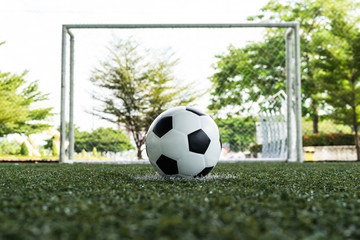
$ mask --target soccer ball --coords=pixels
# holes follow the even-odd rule
[[[163,176],[202,177],[207,175],[215,166],[218,161],[222,148],[220,134],[217,125],[209,116],[194,108],[181,106],[169,109],[158,116],[151,125],[148,131],[146,139],[146,151],[150,162],[159,174]]]

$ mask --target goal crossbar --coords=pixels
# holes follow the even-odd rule
[[[69,93],[70,97],[69,102],[69,149],[68,151],[69,159],[73,159],[74,153],[74,80],[74,41],[75,37],[71,29],[153,29],[192,28],[287,28],[286,39],[290,39],[290,35],[293,34],[295,43],[294,55],[295,63],[295,69],[294,79],[287,77],[287,86],[294,84],[295,96],[292,96],[292,89],[286,88],[288,109],[290,109],[291,104],[291,98],[294,97],[295,101],[295,115],[296,135],[295,144],[296,148],[295,161],[299,162],[303,161],[302,154],[302,138],[301,115],[301,99],[300,54],[300,26],[298,22],[283,22],[281,23],[225,23],[203,24],[66,24],[62,25],[61,62],[61,95],[60,118],[60,151],[59,162],[65,162],[66,121],[65,116],[66,106],[66,67],[67,37],[70,37],[70,50],[69,89]],[[288,146],[290,145],[290,120],[287,124]],[[282,160],[287,161],[291,158],[289,149],[287,149],[287,156]],[[287,111],[288,119],[291,119],[291,111]],[[289,57],[285,60],[288,62]],[[289,74],[287,69],[287,75]],[[289,47],[287,43],[287,48]]]
[[[296,22],[286,22],[282,23],[229,23],[207,24],[64,24],[62,28],[69,29],[82,29],[80,28],[92,29],[90,28],[97,29],[95,28],[107,29],[111,28],[114,29],[119,28],[117,29],[145,28],[269,28],[273,27],[280,28],[295,28],[299,24]]]

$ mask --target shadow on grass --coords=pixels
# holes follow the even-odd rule
[[[230,174],[210,174],[206,176],[201,178],[174,176],[163,176],[156,174],[147,174],[145,175],[135,175],[131,177],[131,178],[135,180],[148,181],[160,181],[158,182],[165,181],[212,181],[217,180],[234,179],[238,178],[237,176]]]

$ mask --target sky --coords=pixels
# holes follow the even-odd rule
[[[7,41],[4,45],[0,46],[0,71],[4,72],[21,73],[25,70],[29,71],[25,78],[29,81],[39,80],[40,90],[45,93],[49,93],[49,100],[43,104],[54,108],[53,113],[59,113],[60,105],[61,55],[61,30],[62,24],[102,24],[107,23],[118,24],[141,23],[239,23],[246,22],[246,17],[258,14],[268,0],[254,0],[250,1],[240,0],[129,0],[103,0],[99,1],[85,0],[0,0],[0,42]],[[76,32],[77,47],[75,55],[77,64],[75,68],[75,77],[79,85],[83,87],[87,85],[84,78],[87,78],[97,56],[103,56],[103,53],[96,52],[90,53],[97,45],[97,41],[101,42],[103,47],[110,40],[108,36],[114,35],[114,32],[88,32],[82,33]],[[51,124],[58,125],[60,116],[56,114]],[[79,93],[80,97],[92,90],[86,89]],[[77,118],[79,122],[84,122],[85,115]],[[85,128],[93,128],[91,121],[85,121],[89,123]],[[191,39],[191,35],[185,35],[183,39]],[[226,35],[217,37],[224,39]],[[211,37],[213,41],[218,39],[215,37]],[[86,97],[82,100],[88,102]],[[162,39],[166,38],[166,33]],[[197,75],[196,72],[190,74]],[[84,81],[82,85],[80,81]]]

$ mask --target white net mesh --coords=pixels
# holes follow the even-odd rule
[[[109,63],[114,56],[124,57],[119,50],[114,48],[114,44],[130,42],[137,46],[137,56],[142,60],[144,72],[147,65],[165,60],[176,64],[170,66],[168,76],[172,79],[165,87],[179,88],[191,84],[191,88],[185,94],[198,94],[194,101],[188,104],[210,114],[218,124],[223,142],[223,150],[222,159],[262,159],[275,158],[287,160],[288,156],[288,131],[289,125],[295,142],[296,124],[288,125],[288,113],[286,93],[287,76],[294,76],[295,63],[294,52],[294,38],[288,38],[291,42],[287,50],[285,38],[286,28],[249,28],[157,28],[113,29],[70,29],[75,38],[74,85],[74,112],[73,117],[74,129],[74,158],[95,159],[135,159],[140,156],[136,153],[137,144],[131,128],[114,115],[100,113],[105,109],[104,102],[98,101],[103,96],[116,96],[112,89],[101,87],[92,81],[97,70],[101,69],[104,63]],[[289,86],[292,92],[291,101],[294,116],[296,106],[295,99],[295,85]],[[145,137],[146,126],[137,132]],[[65,119],[69,119],[69,108],[65,108]],[[138,110],[139,119],[144,119],[143,112]],[[69,94],[67,93],[65,106],[69,104]],[[66,134],[65,142],[69,140],[68,134],[65,130]],[[291,56],[291,60],[287,61],[285,56]],[[141,158],[147,158],[144,151]],[[141,90],[145,93],[149,88]],[[105,138],[106,133],[110,139]]]

